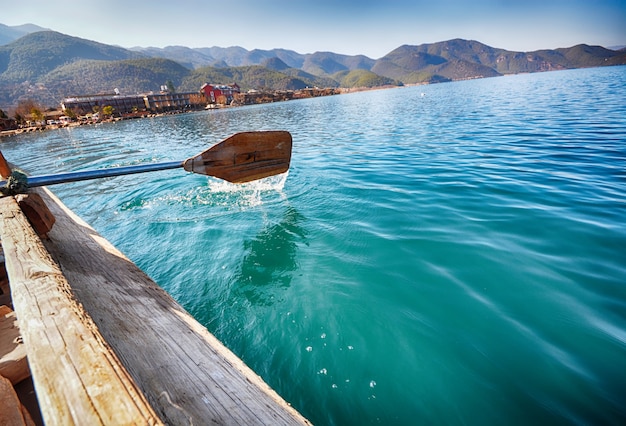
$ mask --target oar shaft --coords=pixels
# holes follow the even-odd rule
[[[178,168],[183,167],[183,162],[179,161],[155,163],[104,169],[81,171],[57,174],[28,177],[27,182],[29,187],[45,186],[54,184],[72,182],[102,178],[133,174],[163,170]],[[5,182],[0,182],[0,186],[4,186]]]
[[[23,174],[18,174],[11,179],[10,188],[7,188],[7,181],[0,182],[0,187],[3,193],[14,193],[25,190],[26,187],[42,186],[101,178],[179,168],[183,168],[190,172],[216,177],[232,183],[243,183],[267,177],[286,172],[289,168],[292,149],[292,138],[290,133],[285,131],[238,132],[194,157],[179,162],[175,161],[105,169],[74,172],[28,177],[25,183]],[[10,171],[8,165],[4,171],[0,165],[0,174],[6,174]]]

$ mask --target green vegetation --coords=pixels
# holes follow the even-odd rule
[[[419,83],[429,83],[462,79],[486,77],[508,74],[526,73],[596,66],[626,64],[626,54],[596,46],[580,45],[565,49],[543,50],[532,52],[515,52],[494,48],[475,41],[456,39],[443,42],[413,46],[401,46],[377,61],[371,70],[380,75],[397,79],[406,84]]]
[[[191,49],[183,47],[150,48],[133,51],[48,31],[29,34],[0,48],[0,108],[13,108],[21,101],[31,99],[42,105],[55,106],[65,97],[112,92],[117,88],[121,94],[132,94],[156,91],[163,85],[168,86],[170,91],[189,92],[198,91],[204,83],[229,84],[236,82],[244,90],[296,90],[309,87],[332,88],[342,87],[347,88],[442,82],[454,80],[583,67],[626,64],[626,52],[609,50],[596,46],[579,45],[567,49],[545,50],[533,52],[514,52],[493,48],[478,42],[459,39],[416,46],[403,45],[376,61],[361,55],[351,56],[322,52],[304,55],[282,49],[248,51],[240,47]]]
[[[231,84],[235,82],[245,91],[252,89],[263,90],[296,90],[308,87],[337,87],[338,83],[332,79],[316,77],[298,70],[289,69],[284,72],[275,71],[259,65],[252,66],[230,67],[219,68],[211,67],[200,68],[191,72],[182,82],[179,88],[182,91],[193,91],[198,90],[204,84],[208,82],[219,84]]]
[[[107,105],[103,107],[101,113],[106,117],[110,117],[113,115],[114,111],[114,107],[110,106],[111,105]]]
[[[433,74],[432,72],[421,71],[407,74],[404,80],[406,84],[430,84],[446,82],[452,81],[450,79],[437,74]]]
[[[190,73],[181,86],[181,90],[186,91],[198,90],[204,83],[211,82],[217,84],[231,84],[236,81],[243,90],[252,89],[276,89],[283,88],[289,85],[290,77],[282,73],[270,70],[261,66],[256,65],[254,66],[232,67],[220,68],[206,67],[198,69]]]
[[[340,87],[351,88],[359,88],[363,87],[368,88],[386,86],[392,85],[397,86],[402,85],[402,83],[396,80],[378,75],[370,71],[364,70],[354,70],[352,71],[344,71],[334,74],[333,78],[339,81]]]
[[[60,67],[40,78],[39,82],[45,86],[54,98],[61,99],[68,96],[101,93],[112,93],[116,87],[121,93],[132,94],[157,90],[168,81],[172,82],[174,86],[179,86],[184,78],[188,76],[190,71],[175,62],[166,59],[152,58],[115,61],[80,60]]]
[[[44,31],[30,34],[17,40],[9,45],[0,46],[0,69],[2,73],[0,82],[20,82],[28,80],[34,80],[62,65],[82,59],[101,60],[119,60],[140,57],[141,55],[124,49],[64,35],[53,31]],[[9,58],[7,63],[7,53]]]

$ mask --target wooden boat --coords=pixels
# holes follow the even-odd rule
[[[69,209],[48,188],[34,188],[27,195],[0,197],[0,234],[11,291],[12,302],[21,332],[43,420],[48,425],[97,424],[238,424],[304,425],[310,423],[293,408],[132,262]]]

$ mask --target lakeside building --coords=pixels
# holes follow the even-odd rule
[[[169,111],[201,109],[212,103],[229,104],[233,99],[235,95],[240,93],[240,87],[235,83],[231,85],[218,85],[204,84],[199,92],[174,93],[164,90],[158,93],[153,93],[133,95],[122,95],[118,92],[92,95],[75,96],[62,99],[61,106],[63,111],[72,110],[75,114],[82,115],[93,113],[107,106],[111,106],[117,114],[126,114],[143,111],[158,112],[165,112]]]
[[[207,83],[202,86],[200,90],[204,95],[209,102],[210,103],[230,104],[233,100],[235,96],[241,92],[240,88],[235,82],[231,85],[212,85]]]
[[[166,111],[186,109],[202,109],[206,104],[206,99],[202,94],[197,92],[183,93],[162,93],[155,93],[136,95],[103,94],[95,95],[78,96],[66,98],[61,102],[61,106],[64,111],[69,109],[80,115],[91,113],[99,110],[107,106],[112,106],[116,114],[123,114],[140,111],[162,112]]]
[[[113,93],[111,94],[103,94],[76,96],[63,99],[61,105],[63,111],[70,110],[74,111],[77,115],[83,115],[95,112],[107,106],[112,106],[117,113],[126,113],[135,110],[146,110],[146,105],[144,95],[121,95]]]
[[[185,109],[201,109],[205,107],[207,103],[207,100],[203,94],[197,92],[177,93],[161,92],[161,93],[145,95],[144,100],[147,110],[154,111],[187,110]]]
[[[331,95],[342,93],[341,89],[331,88],[309,88],[297,90],[260,91],[252,90],[242,94],[240,87],[235,83],[228,85],[218,85],[205,83],[198,92],[171,93],[163,86],[161,92],[135,95],[121,95],[118,91],[114,93],[68,97],[60,103],[64,114],[70,110],[76,115],[83,116],[97,112],[108,106],[112,107],[115,114],[120,116],[141,115],[148,113],[159,113],[171,111],[182,111],[197,110],[214,107],[218,104],[235,106],[256,104]]]

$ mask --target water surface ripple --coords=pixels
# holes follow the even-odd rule
[[[290,175],[238,187],[209,178],[170,171],[62,185],[52,188],[65,202],[131,258],[302,413],[317,425],[408,424],[626,424],[626,66],[506,77],[371,92],[68,129],[8,139],[1,144],[4,156],[33,174],[184,159],[235,132],[244,130],[285,129],[294,135],[294,150]]]

